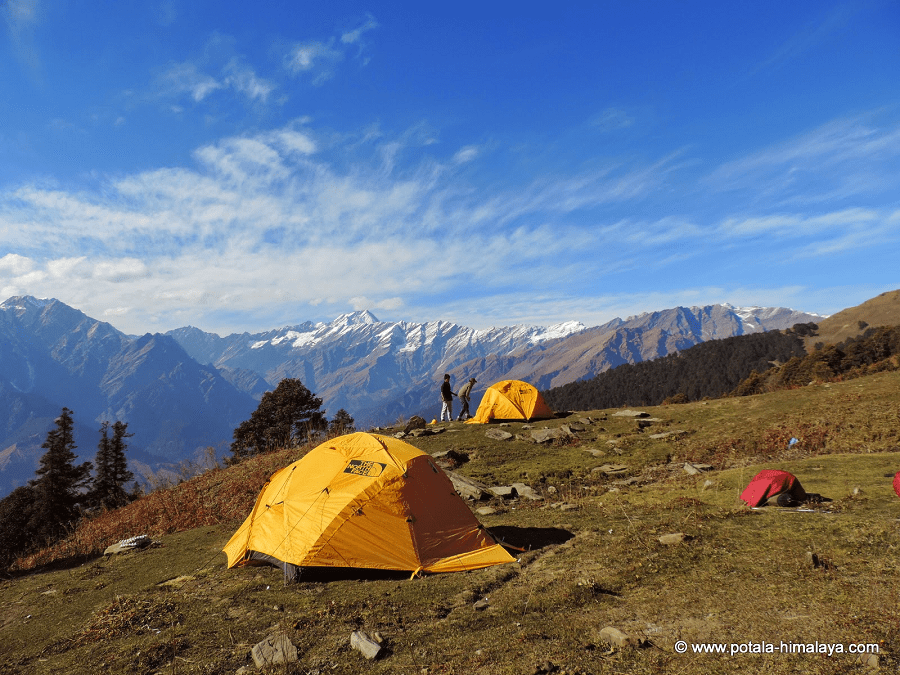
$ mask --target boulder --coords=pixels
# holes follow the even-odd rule
[[[272,634],[252,648],[251,653],[254,662],[258,668],[262,668],[268,665],[279,663],[297,662],[298,658],[296,648],[285,634]]]
[[[625,410],[619,411],[613,414],[614,417],[646,418],[650,417],[649,413],[643,411],[639,411],[627,409]]]
[[[360,652],[366,659],[373,660],[379,657],[382,651],[382,645],[365,631],[355,631],[351,633],[350,642],[350,647]]]
[[[486,437],[496,440],[508,440],[513,438],[513,434],[510,433],[498,428],[493,428],[486,431],[485,434]]]
[[[423,429],[427,428],[427,423],[425,419],[419,416],[415,415],[410,418],[410,419],[404,429],[404,433],[409,433],[415,429]]]
[[[543,498],[529,486],[523,483],[518,482],[512,484],[519,497],[536,501]]]
[[[488,499],[490,499],[493,495],[489,487],[484,484],[459,474],[450,470],[445,470],[445,474],[449,477],[457,493],[465,499],[478,501]]]
[[[554,429],[540,429],[532,431],[531,434],[532,441],[539,444],[549,443],[558,439],[566,439],[571,438],[571,434],[566,430],[562,428],[556,428]]]

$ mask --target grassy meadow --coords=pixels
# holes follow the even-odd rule
[[[542,673],[847,673],[896,672],[900,663],[900,501],[890,484],[900,465],[900,372],[750,397],[643,408],[656,422],[645,428],[614,410],[578,411],[563,418],[531,423],[532,428],[581,425],[575,438],[546,445],[530,443],[520,422],[501,427],[518,437],[503,441],[485,437],[486,426],[449,423],[440,434],[406,440],[432,455],[453,449],[455,471],[490,485],[529,484],[543,499],[475,503],[495,509],[480,521],[519,550],[516,563],[476,571],[409,579],[407,574],[306,573],[299,583],[285,585],[280,569],[264,567],[226,570],[222,547],[249,511],[267,475],[299,457],[304,450],[289,449],[209,472],[85,524],[65,542],[20,562],[13,578],[0,581],[0,673],[234,673],[244,665],[253,669],[250,647],[272,634],[286,634],[300,652],[297,663],[270,667],[269,673],[538,675]],[[746,483],[762,468],[779,468],[797,475],[805,489],[832,500],[806,509],[748,508],[737,498]],[[371,663],[349,647],[349,635],[357,629],[381,633],[386,654]],[[108,544],[139,534],[150,534],[160,545],[116,557],[99,555]],[[749,653],[756,645],[829,645],[833,653]],[[877,645],[878,658],[863,662],[846,651],[854,644]],[[610,644],[600,632],[610,625],[630,637],[629,645]],[[694,653],[693,644],[723,643],[726,653]],[[712,464],[712,470],[689,476],[684,462]],[[683,533],[682,543],[662,544],[661,535]]]

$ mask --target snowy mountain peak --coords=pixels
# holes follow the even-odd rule
[[[18,310],[23,311],[29,308],[42,308],[57,301],[52,298],[36,298],[32,296],[12,296],[0,304],[0,309],[7,310]]]
[[[369,310],[362,310],[354,312],[343,314],[337,317],[332,323],[334,325],[339,325],[344,326],[348,325],[369,324],[380,323],[379,319],[373,315]]]

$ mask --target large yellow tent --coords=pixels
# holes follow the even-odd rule
[[[554,412],[549,408],[536,388],[528,383],[517,380],[506,380],[491,385],[486,391],[474,416],[466,422],[471,423],[488,423],[494,420],[525,420],[554,418]]]
[[[482,527],[444,473],[427,454],[395,438],[366,433],[353,433],[325,442],[294,463],[274,473],[262,490],[252,511],[224,548],[230,568],[264,560],[285,566],[349,567],[448,573],[515,561],[513,557]]]

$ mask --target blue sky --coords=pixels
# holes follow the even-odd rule
[[[447,320],[478,328],[579,320],[588,325],[655,309],[716,303],[789,307],[827,315],[900,286],[900,5],[892,0],[727,3],[713,2],[468,3],[220,2],[169,0],[123,3],[1,0],[0,17],[0,295],[52,296],[133,334],[191,324],[214,332],[257,331],[367,308],[383,320]]]

